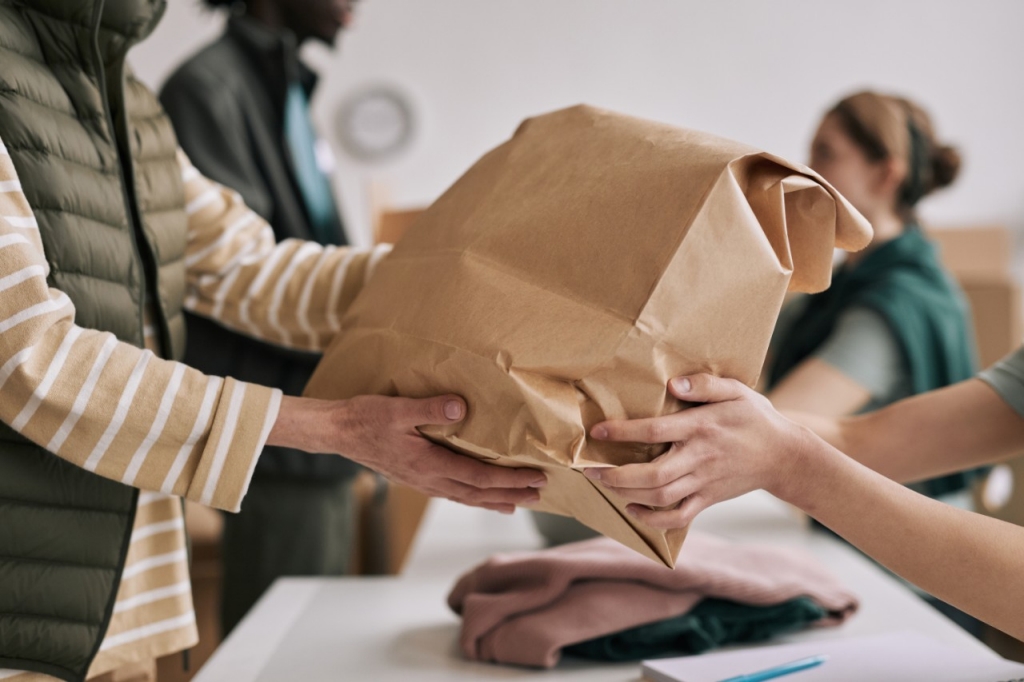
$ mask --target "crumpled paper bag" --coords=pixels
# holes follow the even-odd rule
[[[344,316],[342,327],[306,388],[306,396],[339,399],[367,393],[423,397],[450,392],[466,397],[469,416],[455,426],[423,428],[424,435],[461,453],[506,466],[528,466],[545,470],[549,480],[537,509],[567,515],[657,561],[672,567],[686,532],[653,530],[626,515],[624,502],[583,476],[581,469],[650,461],[664,448],[592,441],[588,430],[601,420],[652,417],[685,407],[666,392],[669,378],[703,371],[755,384],[786,290],[817,292],[829,286],[834,246],[856,251],[870,242],[870,225],[832,188],[809,168],[720,137],[579,105],[524,121],[510,140],[485,155],[425,212],[398,244]]]

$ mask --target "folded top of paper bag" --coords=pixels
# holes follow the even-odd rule
[[[684,407],[665,392],[669,377],[703,371],[755,383],[786,290],[819,291],[829,286],[833,248],[860,249],[871,240],[870,226],[835,190],[808,168],[718,137],[580,105],[527,120],[508,141],[485,155],[429,208],[385,260],[343,318],[342,327],[307,388],[307,395],[333,399],[374,392],[418,397],[450,392],[464,395],[471,409],[465,422],[424,432],[460,452],[507,466],[542,467],[550,478],[537,508],[570,516],[670,567],[686,532],[649,529],[625,514],[623,502],[582,476],[580,468],[651,460],[660,448],[591,441],[587,430],[600,420],[656,416]]]

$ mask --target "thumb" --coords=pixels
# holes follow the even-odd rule
[[[749,388],[740,382],[733,379],[718,377],[708,374],[697,374],[689,376],[673,378],[669,383],[669,389],[672,395],[687,402],[706,403],[715,403],[736,400],[742,397]]]
[[[406,423],[411,426],[438,425],[445,425],[461,421],[467,413],[467,407],[465,401],[457,395],[445,395],[424,399],[404,399],[397,416],[399,421]]]

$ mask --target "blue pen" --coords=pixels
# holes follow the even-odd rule
[[[816,667],[828,660],[828,655],[818,655],[801,659],[787,663],[768,669],[757,672],[731,677],[720,682],[761,682]]]

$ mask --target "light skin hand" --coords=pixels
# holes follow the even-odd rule
[[[709,404],[668,415],[649,419],[604,422],[592,428],[591,435],[598,440],[649,443],[671,443],[670,449],[650,463],[632,464],[610,469],[587,469],[584,474],[630,502],[627,511],[647,525],[662,529],[685,527],[701,511],[711,505],[762,488],[775,492],[786,480],[793,461],[786,458],[787,443],[798,443],[812,436],[809,431],[780,415],[767,399],[737,381],[702,374],[673,380],[668,387],[672,395],[685,401]]]
[[[450,395],[424,399],[416,399],[374,396],[361,396],[340,402],[285,396],[276,422],[266,444],[294,448],[309,452],[340,454],[382,474],[390,480],[419,490],[429,495],[511,514],[516,506],[535,502],[540,498],[537,489],[546,484],[546,476],[535,469],[498,467],[459,454],[433,443],[422,436],[417,427],[429,425],[448,425],[460,421],[466,415],[466,405],[460,397]]]
[[[676,443],[664,456],[650,463],[600,470],[600,481],[634,503],[637,516],[651,526],[666,528],[686,526],[703,507],[761,487],[814,517],[886,567],[939,598],[1017,638],[1024,637],[1024,585],[1019,578],[1024,565],[1024,528],[947,505],[916,493],[843,454],[805,428],[777,414],[768,402],[737,382],[700,375],[690,378],[691,390],[676,386],[671,392],[682,400],[711,403],[652,420],[601,423],[593,429],[594,437],[628,441]],[[975,463],[1003,458],[1024,440],[1024,422],[979,381],[974,380],[905,401],[853,422],[850,432],[831,429],[837,440],[854,445],[864,459],[880,462],[884,453],[899,453],[915,464],[903,472],[928,470],[929,452],[944,471],[958,458]],[[656,512],[645,505],[669,506],[682,500],[677,508]],[[978,449],[973,454],[957,453],[959,445]],[[860,424],[880,427],[865,431]]]

